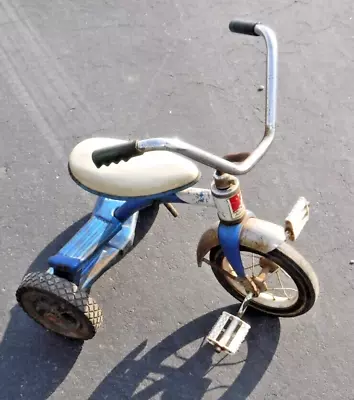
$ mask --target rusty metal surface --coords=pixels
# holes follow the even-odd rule
[[[176,194],[180,199],[189,204],[193,204],[203,206],[211,207],[215,207],[213,199],[211,194],[211,190],[209,189],[197,188],[193,187],[184,190],[177,193]]]
[[[220,265],[214,265],[219,268],[220,268],[224,275],[232,281],[236,281],[243,285],[247,293],[252,293],[253,297],[257,297],[261,291],[261,287],[263,287],[262,285],[258,285],[256,281],[255,282],[255,277],[246,275],[246,277],[238,277],[236,273],[231,266],[226,257],[224,257]]]
[[[268,259],[264,257],[260,257],[259,262],[259,264],[262,269],[260,273],[256,276],[252,276],[252,280],[257,287],[260,293],[268,290],[268,286],[266,280],[268,279],[268,275],[271,273],[275,272],[279,267],[277,264]]]
[[[249,210],[244,221],[244,225],[241,231],[240,238],[240,242],[243,246],[257,250],[264,253],[270,252],[286,240],[283,228],[275,224],[255,218],[253,214]],[[197,248],[197,262],[198,266],[201,266],[202,260],[211,249],[219,244],[218,235],[218,230],[219,222],[218,222],[204,232],[199,241]]]
[[[240,242],[243,246],[251,248],[259,251],[263,253],[267,253],[273,250],[281,244],[286,240],[284,230],[282,227],[267,221],[262,220],[257,218],[250,218],[244,225],[240,235]]]
[[[200,268],[204,258],[206,254],[208,254],[211,249],[219,245],[218,232],[218,228],[220,223],[219,221],[215,223],[208,229],[203,233],[198,243],[197,248],[197,264]],[[249,219],[255,218],[255,214],[250,210],[246,210],[246,215],[244,216],[243,223],[246,225]],[[242,235],[242,230],[241,233]]]
[[[164,203],[164,205],[166,208],[170,213],[173,217],[177,218],[179,214],[175,207],[174,208],[173,204],[169,203]]]
[[[200,268],[202,265],[202,261],[205,256],[209,252],[211,248],[216,247],[219,243],[218,234],[218,230],[219,222],[216,222],[215,224],[203,233],[201,237],[197,246],[197,252],[196,250],[197,260],[197,264]]]
[[[213,177],[215,186],[218,189],[227,189],[232,185],[234,185],[239,186],[239,182],[237,178],[236,177],[226,173],[215,172]]]
[[[264,271],[272,273],[276,271],[279,267],[276,263],[264,257],[260,257],[259,262],[260,266],[263,270]]]
[[[354,223],[353,190],[354,111],[353,106],[353,2],[326,0],[201,1],[61,0],[2,0],[0,9],[1,51],[0,163],[1,271],[0,302],[0,396],[5,399],[50,400],[82,399],[225,400],[353,400],[354,325],[353,256]],[[246,343],[235,357],[223,361],[201,346],[203,338],[225,308],[234,315],[234,300],[218,285],[209,270],[195,268],[195,248],[202,231],[215,221],[215,210],[184,206],[180,218],[175,221],[161,211],[152,230],[118,268],[113,268],[95,284],[93,295],[102,307],[105,320],[97,338],[81,346],[42,331],[15,306],[14,294],[25,272],[47,269],[46,259],[57,252],[78,229],[76,222],[92,211],[95,200],[72,183],[66,172],[67,156],[77,142],[92,136],[110,136],[123,139],[158,136],[177,136],[218,154],[252,149],[263,125],[263,94],[256,91],[264,83],[262,48],[257,38],[229,34],[227,25],[231,17],[259,19],[274,27],[279,37],[279,115],[278,136],[269,153],[252,172],[240,180],[246,203],[258,216],[281,224],[298,195],[308,196],[312,206],[311,219],[295,245],[320,273],[322,294],[314,311],[292,321],[264,317],[258,313],[246,313],[251,329]],[[205,188],[210,184],[209,168],[202,168]],[[344,312],[333,313],[333,301],[343,305]]]

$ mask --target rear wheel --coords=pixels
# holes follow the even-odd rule
[[[268,289],[250,302],[249,306],[265,313],[281,317],[294,317],[308,312],[313,306],[317,299],[319,291],[319,286],[317,277],[310,264],[292,247],[286,243],[284,243],[269,253],[262,253],[250,248],[241,247],[241,255],[246,274],[250,276],[256,276],[262,272],[262,259],[266,259],[272,262],[274,266],[273,272],[268,274],[266,284],[267,282]],[[212,266],[212,271],[221,285],[234,297],[241,302],[245,298],[246,292],[242,284],[230,275],[237,277],[236,273],[231,267],[226,258],[220,246],[212,249],[210,253],[210,259]]]
[[[103,319],[102,312],[96,302],[89,296],[87,292],[81,290],[74,284],[67,280],[48,273],[34,272],[26,275],[23,280],[16,293],[16,297],[18,302],[25,312],[34,320],[45,328],[63,336],[76,339],[87,340],[93,338]]]

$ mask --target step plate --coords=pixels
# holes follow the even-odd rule
[[[231,354],[235,354],[240,347],[242,343],[245,339],[248,332],[251,326],[239,318],[228,313],[224,311],[215,324],[207,337],[207,341],[215,347],[227,352]]]

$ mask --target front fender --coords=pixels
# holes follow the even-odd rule
[[[218,222],[214,224],[207,230],[203,233],[199,241],[197,248],[197,263],[198,267],[201,267],[202,265],[203,258],[207,255],[212,248],[217,246],[219,245],[218,230],[218,228],[220,223],[218,220]]]
[[[281,245],[286,239],[284,228],[276,224],[264,220],[258,219],[251,215],[244,223],[240,235],[240,245],[250,248],[263,253],[268,253]],[[197,248],[197,263],[200,268],[204,258],[212,248],[220,245],[218,234],[218,230],[220,222],[217,222],[204,232],[199,241]]]
[[[256,250],[263,253],[268,253],[272,251],[276,248],[280,246],[286,239],[284,228],[276,224],[263,220],[255,218],[250,218],[245,224],[242,229],[240,235],[240,245]]]

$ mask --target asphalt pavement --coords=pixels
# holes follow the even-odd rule
[[[1,0],[0,5],[0,317],[0,399],[52,400],[71,399],[183,399],[262,400],[353,399],[354,322],[353,245],[353,115],[354,7],[352,1],[308,0],[259,1],[161,0],[85,0]],[[162,208],[151,230],[130,254],[97,282],[92,293],[104,310],[104,325],[95,338],[82,344],[61,339],[36,325],[16,304],[15,293],[25,272],[46,269],[46,259],[60,248],[84,222],[96,199],[73,183],[67,173],[67,157],[74,145],[87,137],[106,136],[119,138],[178,137],[220,155],[254,148],[262,134],[264,92],[257,91],[264,82],[265,55],[262,40],[229,33],[229,20],[235,17],[264,22],[277,32],[279,44],[279,85],[277,137],[265,159],[241,181],[246,205],[260,217],[280,224],[301,194],[311,201],[311,219],[295,246],[313,265],[319,276],[321,290],[317,305],[303,317],[280,320],[249,312],[246,318],[253,328],[237,355],[224,359],[201,342],[223,310],[237,311],[237,304],[218,284],[208,267],[196,268],[195,251],[201,233],[217,219],[213,210],[180,205],[180,217],[175,220]],[[210,185],[211,171],[203,167],[202,186]]]

